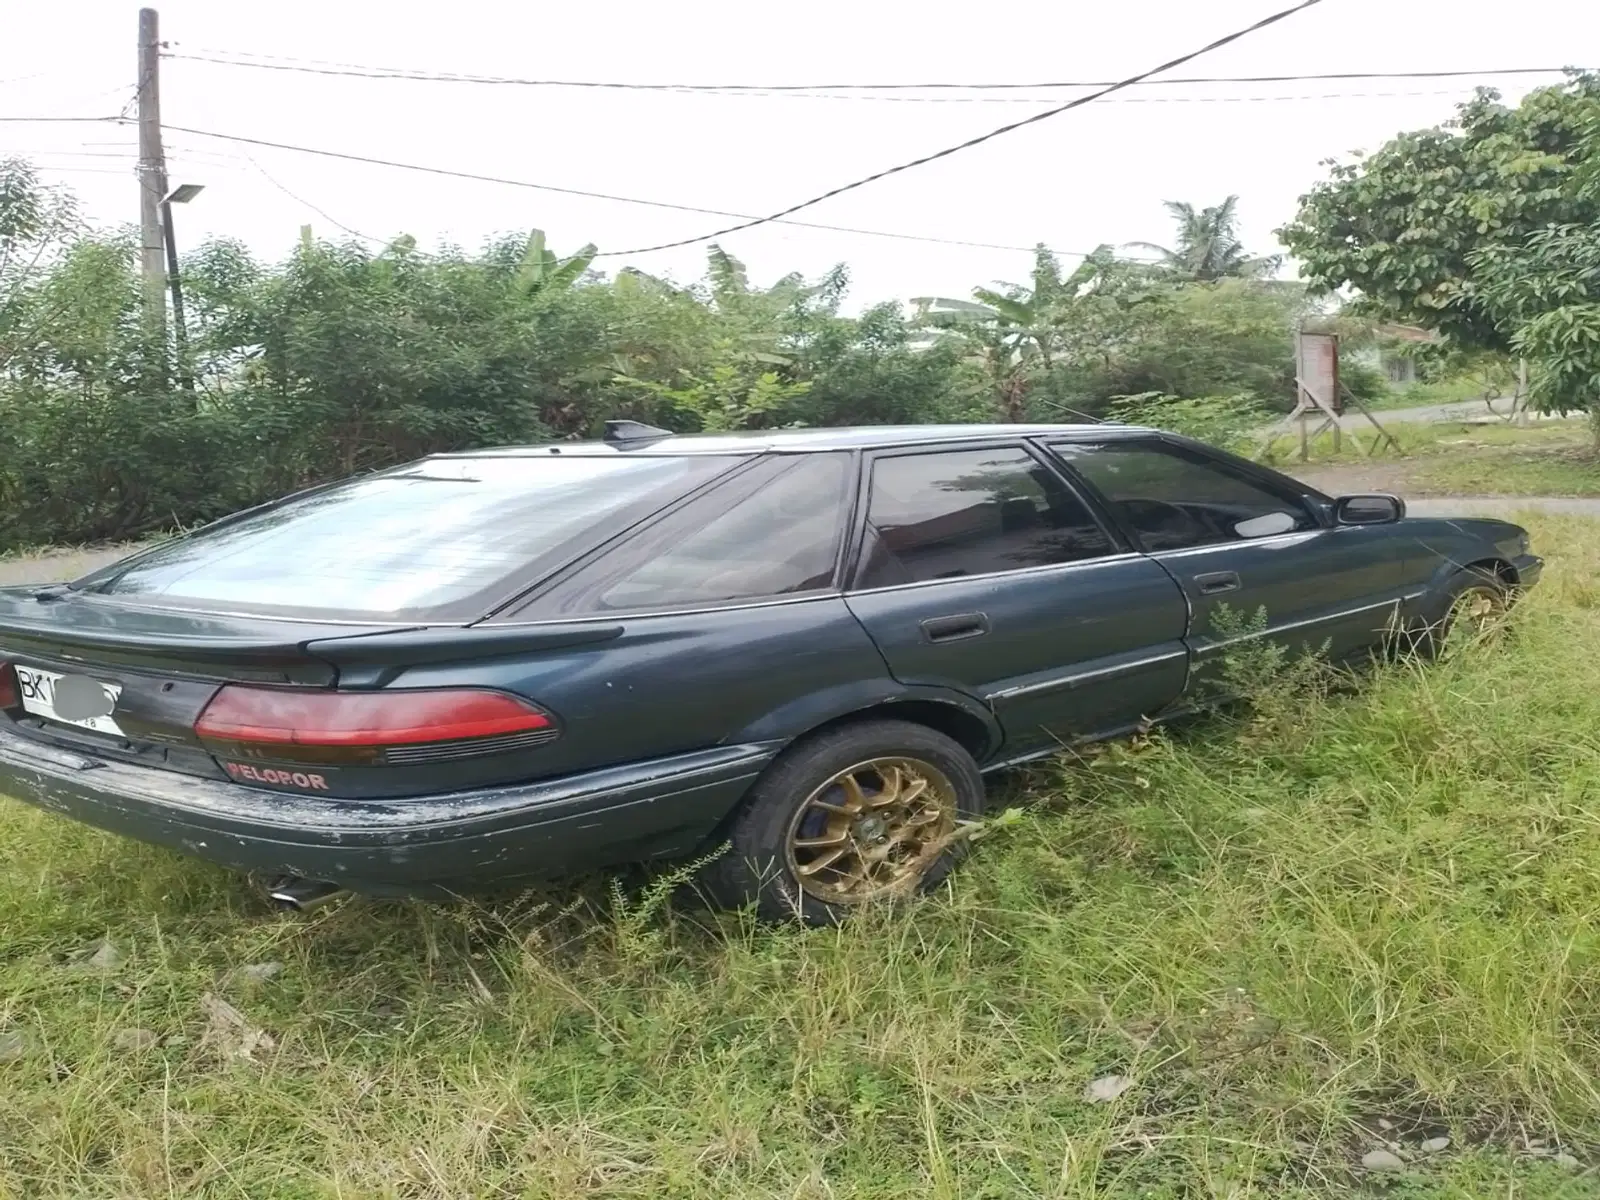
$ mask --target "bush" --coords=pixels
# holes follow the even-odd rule
[[[1150,426],[1191,437],[1225,449],[1238,449],[1272,420],[1273,414],[1253,398],[1246,395],[1199,397],[1186,399],[1155,393],[1116,398],[1110,405],[1110,415],[1115,420],[1130,424]]]

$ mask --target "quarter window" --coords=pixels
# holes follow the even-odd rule
[[[1129,440],[1092,444],[1058,444],[1051,448],[1098,489],[1120,518],[1137,533],[1145,549],[1153,552],[1232,542],[1318,527],[1302,501],[1256,481],[1196,451],[1167,443]]]
[[[857,587],[872,587],[987,574],[1096,558],[1112,552],[1112,544],[1083,501],[1047,467],[1018,446],[890,457],[877,460],[872,469],[867,535]]]
[[[769,458],[733,480],[700,497],[579,572],[537,607],[544,612],[636,611],[669,607],[686,607],[803,593],[831,587],[843,528],[851,456],[835,453]]]

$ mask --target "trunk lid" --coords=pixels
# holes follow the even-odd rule
[[[17,678],[18,703],[0,710],[0,726],[40,742],[98,756],[275,790],[355,798],[391,797],[457,790],[549,775],[564,762],[540,748],[561,735],[554,717],[547,727],[499,737],[389,747],[363,762],[314,761],[304,748],[207,744],[195,733],[196,722],[221,689],[229,685],[366,695],[449,689],[478,695],[496,692],[494,664],[544,654],[601,650],[624,632],[621,624],[590,621],[533,626],[379,625],[179,611],[131,604],[111,597],[61,589],[0,589],[0,664],[9,663]],[[89,717],[82,692],[104,707]]]
[[[338,681],[337,667],[305,649],[318,638],[383,632],[391,628],[210,614],[143,607],[62,588],[0,588],[0,661],[12,663],[18,679],[19,701],[0,721],[31,739],[123,761],[227,779],[228,775],[194,735],[194,721],[225,682],[326,688]],[[103,717],[74,721],[86,712],[84,695],[55,695],[62,681],[94,680],[108,697],[109,709]]]

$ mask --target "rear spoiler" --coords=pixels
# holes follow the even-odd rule
[[[35,654],[46,658],[93,661],[201,674],[216,674],[216,667],[243,668],[252,672],[266,672],[292,678],[291,668],[324,665],[307,655],[302,642],[270,638],[237,637],[123,632],[27,621],[10,616],[0,620],[0,651]]]
[[[262,627],[262,635],[214,635],[88,627],[60,620],[36,620],[0,612],[0,651],[161,671],[207,676],[240,676],[258,680],[363,687],[383,686],[406,667],[509,656],[521,653],[615,640],[624,626],[583,623],[519,626],[443,626],[373,629],[328,634],[338,627],[313,626],[309,638],[288,622],[239,621],[239,625]],[[226,618],[208,618],[207,624],[224,625]],[[284,637],[291,629],[302,637]]]
[[[379,687],[391,681],[405,667],[500,658],[522,653],[613,641],[622,635],[625,626],[618,624],[573,623],[520,626],[423,627],[314,640],[304,644],[307,653],[338,668],[338,683],[354,687]]]

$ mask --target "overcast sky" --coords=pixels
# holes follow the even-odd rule
[[[482,75],[668,83],[1002,82],[1117,78],[1137,72],[1283,7],[1286,0],[1015,1],[1005,4],[815,0],[803,5],[704,0],[525,5],[502,0],[415,2],[165,0],[160,31],[175,53],[252,55]],[[1027,103],[919,102],[495,86],[335,77],[168,59],[161,69],[166,124],[644,199],[745,213],[764,213],[1051,105],[1026,92]],[[1085,251],[1102,242],[1171,242],[1165,198],[1208,204],[1238,192],[1246,242],[1257,253],[1277,249],[1272,231],[1292,216],[1297,196],[1326,172],[1319,162],[1446,119],[1477,82],[1497,84],[1513,100],[1540,80],[1512,78],[1139,87],[815,207],[796,219],[955,240]],[[180,212],[180,241],[229,234],[271,259],[288,252],[302,223],[338,238],[343,226],[380,239],[401,232],[473,246],[492,233],[541,226],[558,252],[592,241],[611,251],[701,234],[719,226],[715,217],[417,174],[169,133],[170,180],[206,184],[205,194]],[[1548,67],[1600,56],[1600,5],[1567,0],[1324,0],[1323,4],[1174,72],[1182,76]],[[119,112],[133,91],[138,6],[123,0],[0,1],[0,116],[98,115]],[[924,294],[967,296],[973,286],[1026,276],[1029,254],[769,225],[724,239],[762,283],[794,269],[814,276],[840,260],[851,265],[853,305]],[[21,153],[79,193],[93,218],[110,224],[137,217],[132,127],[1,123],[0,154]],[[609,270],[625,263],[686,281],[702,274],[703,246],[599,261]]]

